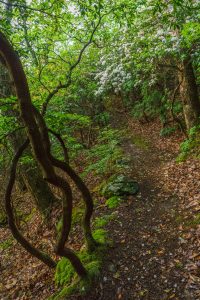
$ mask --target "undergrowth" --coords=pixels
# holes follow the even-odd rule
[[[92,148],[87,151],[86,156],[87,154],[88,167],[84,171],[83,176],[85,176],[89,173],[92,172],[105,178],[109,178],[111,175],[121,173],[127,166],[127,162],[124,156],[121,146],[122,141],[124,134],[123,130],[118,130],[110,128],[111,127],[106,127],[100,132],[95,144]]]
[[[192,156],[193,157],[200,158],[200,147],[199,149],[200,141],[200,125],[199,125],[192,128],[191,129],[189,133],[189,138],[184,141],[180,146],[180,153],[177,158],[176,161],[178,162],[182,162],[186,160],[187,158]]]
[[[111,243],[108,238],[107,231],[103,227],[108,224],[108,222],[114,218],[113,214],[96,218],[94,222],[94,226],[93,237],[100,245],[95,252],[90,253],[84,248],[77,254],[84,265],[88,273],[88,277],[84,279],[80,279],[74,270],[69,260],[63,257],[58,263],[56,268],[55,279],[55,283],[59,291],[48,299],[50,300],[59,300],[66,299],[66,297],[75,293],[84,294],[88,292],[90,288],[93,281],[99,277],[102,265],[105,252],[107,248]],[[76,211],[79,212],[79,210]]]
[[[55,275],[55,284],[59,291],[49,298],[49,300],[59,300],[66,299],[68,296],[76,293],[81,294],[87,293],[90,288],[93,281],[99,277],[106,250],[112,243],[112,241],[108,239],[108,235],[105,226],[115,217],[115,213],[104,215],[96,218],[93,223],[93,238],[101,245],[92,253],[88,253],[84,246],[77,254],[89,274],[86,279],[80,279],[74,270],[69,260],[63,257],[57,264]],[[122,132],[108,127],[101,132],[100,133],[96,145],[87,151],[87,153],[90,163],[84,174],[85,175],[92,171],[99,175],[104,177],[104,179],[108,178],[112,175],[120,172],[125,168],[127,161],[125,160],[123,152],[121,148]],[[73,209],[72,220],[72,225],[78,223],[82,218],[84,211],[84,207],[78,206]],[[122,199],[118,196],[113,196],[106,200],[106,204],[109,209],[116,208]],[[57,232],[60,233],[62,226],[62,217],[56,225]],[[102,185],[94,192],[99,192],[99,189]]]
[[[135,136],[132,136],[131,140],[133,144],[137,146],[142,149],[147,150],[149,148],[149,144],[148,141],[147,141],[142,137],[138,135],[133,135]]]
[[[106,204],[108,207],[108,208],[112,209],[118,207],[119,204],[121,200],[121,197],[117,196],[114,196],[110,197],[110,198],[106,200]]]

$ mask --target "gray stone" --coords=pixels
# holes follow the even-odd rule
[[[126,176],[121,174],[110,178],[110,179],[106,185],[102,188],[102,195],[103,195],[108,198],[112,197],[113,196],[123,196],[134,195],[138,193],[139,191],[139,185],[137,182]]]

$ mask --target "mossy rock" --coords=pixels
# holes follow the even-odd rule
[[[134,195],[138,193],[139,191],[139,184],[135,181],[128,177],[124,175],[118,175],[114,177],[111,177],[108,183],[103,187],[101,191],[102,195],[108,198],[112,197],[113,196],[123,196]]]

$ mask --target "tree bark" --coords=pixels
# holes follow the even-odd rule
[[[49,212],[51,208],[53,203],[57,200],[48,185],[46,181],[44,181],[41,173],[38,167],[35,163],[30,162],[26,164],[22,164],[17,180],[19,182],[18,186],[22,189],[27,189],[31,195],[35,202],[35,203],[42,214],[46,216]],[[1,98],[8,98],[14,94],[14,92],[10,78],[5,66],[0,63],[0,90]],[[26,138],[25,134],[22,130],[20,133],[18,132],[13,133],[9,138],[14,151],[15,152],[18,150],[18,146],[21,145]],[[2,112],[2,114],[17,117],[20,123],[19,117],[17,116],[17,112],[10,108],[9,112]],[[29,148],[26,153],[30,158],[32,155]]]
[[[198,91],[198,87],[197,87],[195,75],[192,63],[191,58],[189,55],[183,62],[182,69],[183,70],[180,87],[180,94],[182,99],[184,116],[187,129],[188,130],[190,130],[193,126],[198,125],[200,121],[199,116],[200,118],[200,101]]]
[[[27,139],[20,147],[16,153],[13,159],[10,172],[10,176],[6,190],[5,197],[5,202],[6,214],[7,212],[9,226],[15,239],[31,254],[36,257],[40,260],[44,262],[45,264],[51,268],[55,268],[56,267],[56,263],[50,256],[34,247],[20,232],[17,227],[15,221],[15,216],[14,218],[12,203],[11,198],[13,187],[15,182],[16,174],[16,170],[18,161],[29,142]]]
[[[76,254],[71,250],[65,247],[65,244],[68,238],[71,226],[72,204],[72,192],[70,186],[66,180],[56,174],[54,166],[51,161],[50,153],[51,145],[44,119],[34,107],[32,101],[26,76],[23,69],[21,62],[18,56],[4,34],[0,32],[0,53],[5,61],[14,82],[20,110],[23,121],[27,130],[28,138],[25,144],[30,141],[31,146],[35,157],[40,167],[44,177],[48,182],[61,190],[63,194],[62,202],[63,214],[63,224],[61,233],[55,251],[59,255],[66,257],[70,260],[77,273],[82,277],[87,276],[87,272]],[[12,176],[12,169],[11,171],[10,184],[8,185],[5,199],[6,203],[10,203],[10,197],[12,190],[12,186],[14,178]],[[10,204],[6,207],[9,220],[9,224],[14,236],[16,228],[12,227],[13,223],[12,213]],[[36,256],[38,253],[31,253]],[[26,248],[30,251],[31,249]]]

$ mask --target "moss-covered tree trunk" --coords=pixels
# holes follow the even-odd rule
[[[52,206],[56,199],[48,185],[46,181],[44,181],[41,173],[38,167],[35,162],[32,160],[29,162],[21,165],[20,172],[18,177],[19,185],[23,190],[24,186],[30,193],[34,200],[38,208],[42,214],[47,215]],[[0,90],[1,98],[8,98],[14,94],[10,78],[6,69],[3,64],[0,64]],[[14,152],[16,152],[19,146],[26,140],[26,136],[22,129],[20,132],[15,132],[10,135],[10,143],[12,146]],[[17,117],[17,112],[13,109],[9,109],[9,111],[2,112],[4,115]],[[32,154],[29,148],[26,153],[27,156],[32,157]]]
[[[200,111],[200,101],[198,91],[198,87],[197,87],[195,75],[192,63],[191,58],[189,55],[183,62],[182,67],[182,78],[180,78],[181,82],[180,87],[180,94],[182,99],[184,116],[187,129],[188,130],[199,123]]]

